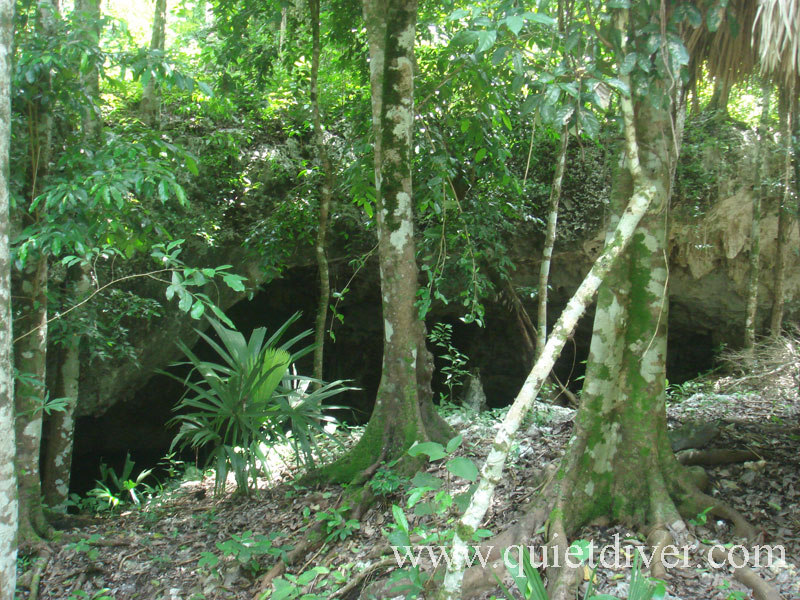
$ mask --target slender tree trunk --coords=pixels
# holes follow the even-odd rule
[[[770,325],[770,335],[777,336],[781,334],[785,299],[786,255],[788,247],[788,241],[792,224],[792,213],[790,205],[792,200],[792,186],[791,182],[792,164],[792,148],[791,133],[793,128],[791,107],[793,102],[793,92],[781,88],[779,103],[781,130],[781,141],[784,160],[783,179],[783,194],[779,205],[777,242],[773,289],[773,301]]]
[[[60,506],[68,497],[72,462],[76,408],[79,395],[80,361],[80,343],[83,336],[83,332],[76,332],[69,336],[64,342],[57,380],[56,396],[67,400],[63,411],[54,411],[46,421],[47,435],[47,444],[43,462],[42,485],[45,502],[50,506]],[[89,294],[92,288],[88,265],[84,265],[73,280],[71,299],[73,303],[79,302]],[[74,311],[68,317],[71,321],[82,316]]]
[[[150,126],[155,128],[158,124],[160,119],[160,91],[155,77],[151,75],[144,88],[140,108],[142,120]],[[167,0],[156,0],[151,37],[150,51],[163,53],[165,49],[166,19],[166,12]]]
[[[750,258],[748,288],[748,297],[746,311],[745,336],[744,347],[752,349],[755,343],[760,263],[760,244],[761,210],[765,187],[763,183],[763,166],[766,149],[766,137],[770,103],[771,85],[764,83],[762,90],[762,106],[758,138],[752,213],[752,220],[750,242]]]
[[[369,39],[377,203],[377,214],[384,334],[382,373],[373,412],[362,437],[354,449],[327,469],[327,477],[348,482],[377,462],[401,457],[413,442],[426,440],[445,441],[453,432],[436,412],[431,401],[430,382],[432,359],[425,346],[425,330],[414,305],[418,283],[414,241],[412,187],[412,150],[414,111],[414,49],[417,2],[398,0],[365,0],[363,5]]]
[[[728,114],[727,106],[728,106],[730,91],[730,83],[724,78],[718,76],[715,80],[713,92],[707,110],[715,112],[720,119],[727,118]]]
[[[70,482],[74,436],[75,416],[78,401],[81,366],[79,361],[82,332],[77,332],[67,336],[60,353],[55,392],[57,397],[66,399],[64,410],[54,412],[43,422],[47,433],[47,443],[42,460],[42,489],[45,502],[50,506],[58,506],[67,500]],[[96,107],[99,100],[99,74],[95,68],[80,78],[86,94],[92,101],[92,105],[83,111],[81,125],[84,141],[92,147],[100,142],[102,123]],[[100,22],[101,17],[99,0],[77,0],[75,8],[85,25],[88,36],[87,42],[97,44],[101,35]],[[86,262],[80,269],[71,271],[67,286],[68,296],[73,303],[80,302],[91,290],[90,267]],[[66,328],[74,327],[74,323],[85,315],[84,311],[77,311],[67,316]]]
[[[318,161],[322,168],[323,180],[320,196],[318,227],[315,251],[319,276],[319,298],[316,318],[313,372],[314,378],[321,381],[323,377],[324,349],[325,337],[330,291],[329,266],[326,252],[327,248],[327,235],[334,177],[331,161],[325,145],[324,134],[322,126],[318,89],[318,81],[320,54],[320,0],[310,0],[312,28],[312,58],[310,91],[315,143]]]
[[[559,205],[565,168],[569,137],[568,127],[565,126],[562,131],[560,148],[553,182],[550,197],[547,227],[540,269],[538,289],[537,335],[536,356],[537,360],[545,346],[547,339],[547,308],[549,275],[556,235]]]
[[[88,73],[82,75],[81,81],[88,97],[92,99],[92,105],[83,109],[81,126],[84,138],[90,140],[95,140],[99,137],[102,124],[97,107],[97,102],[100,96],[99,85],[99,78],[97,70],[93,69]],[[75,10],[79,15],[80,20],[84,22],[93,39],[88,40],[94,45],[99,45],[101,12],[100,7],[100,0],[75,0]]]
[[[10,100],[11,92],[11,62],[13,51],[13,30],[14,0],[0,0],[0,600],[13,600],[16,586],[16,574],[18,507],[17,483],[15,469],[14,388],[11,357],[12,343],[12,326],[10,278],[11,264],[9,245],[9,159],[11,116]]]
[[[17,382],[15,397],[16,416],[17,470],[19,497],[19,544],[37,541],[41,535],[49,538],[51,531],[43,512],[39,464],[42,428],[42,410],[45,397],[48,301],[47,295],[48,275],[48,256],[44,251],[36,250],[27,256],[14,292],[14,311],[17,338],[14,345],[15,361],[20,378]],[[31,203],[38,197],[48,172],[52,152],[53,118],[50,112],[51,96],[49,74],[48,79],[40,82],[43,91],[32,107],[29,125],[32,163],[30,170],[27,194]],[[39,0],[37,34],[52,35],[59,8],[58,3],[50,0]],[[42,220],[41,208],[22,215],[22,219],[34,224]]]
[[[48,263],[45,254],[37,258],[29,257],[20,278],[19,289],[15,292],[14,313],[19,337],[15,344],[15,362],[21,378],[17,381],[15,398],[16,414],[17,471],[19,491],[20,515],[19,527],[21,543],[36,540],[39,536],[48,535],[49,529],[42,510],[39,464],[42,427],[42,409],[45,396],[47,329],[47,289]]]
[[[281,10],[281,19],[279,33],[279,41],[278,48],[279,56],[283,56],[283,51],[285,40],[287,27],[288,17],[288,8],[284,6]]]

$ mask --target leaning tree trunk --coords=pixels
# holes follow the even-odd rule
[[[675,114],[649,96],[634,99],[632,115],[625,118],[626,128],[635,138],[643,168],[619,174],[611,204],[618,219],[626,199],[644,183],[658,191],[650,213],[640,222],[627,253],[605,281],[599,293],[581,405],[575,421],[575,431],[552,487],[555,504],[547,541],[563,556],[569,546],[568,538],[578,528],[598,518],[608,518],[648,532],[648,543],[655,547],[651,574],[664,578],[665,572],[660,556],[664,546],[673,543],[672,533],[686,531],[683,519],[710,507],[712,514],[733,520],[738,532],[750,537],[753,531],[739,514],[700,491],[691,472],[677,462],[667,437],[665,401],[668,292],[667,238],[669,196],[673,169],[676,164],[685,107],[679,104],[679,90],[672,89]],[[553,600],[573,599],[577,572],[565,569],[550,575],[549,591]],[[651,82],[654,96],[668,97],[668,82]]]
[[[400,457],[413,442],[428,440],[445,441],[451,430],[435,411],[430,394],[431,357],[425,346],[424,323],[419,319],[414,303],[417,289],[412,198],[412,150],[414,111],[414,49],[417,2],[397,0],[364,0],[364,12],[369,40],[377,201],[377,215],[384,329],[382,372],[374,409],[363,435],[354,449],[323,472],[330,479],[349,481],[377,462]]]
[[[320,53],[320,0],[310,0],[312,35],[312,58],[310,92],[315,143],[319,163],[322,168],[323,181],[320,194],[317,237],[315,249],[319,278],[319,295],[315,328],[313,368],[313,377],[319,381],[323,381],[324,348],[330,290],[329,265],[327,255],[327,238],[331,200],[334,181],[333,169],[324,139],[319,101],[318,84]]]
[[[13,22],[14,0],[0,0],[0,600],[13,600],[16,586],[17,527],[18,519],[17,485],[15,469],[14,391],[11,360],[12,338],[12,324],[10,279],[11,263],[9,247],[9,162],[11,111],[10,106],[11,62],[13,42]]]
[[[549,276],[556,236],[559,205],[565,168],[569,137],[569,130],[566,125],[562,131],[560,148],[550,196],[547,227],[540,269],[538,288],[538,302],[537,321],[538,327],[535,359],[538,359],[547,341],[547,307]]]
[[[140,113],[143,121],[152,127],[157,126],[159,121],[160,105],[160,91],[155,76],[151,73],[150,77],[145,85],[142,96],[140,107]],[[151,53],[156,52],[163,53],[165,49],[166,17],[166,8],[167,0],[156,0],[155,6],[150,48]]]
[[[604,280],[612,275],[625,250],[631,242],[639,224],[653,202],[665,196],[658,182],[646,177],[639,161],[638,143],[634,125],[634,110],[630,100],[622,95],[620,101],[625,123],[626,159],[634,183],[628,206],[612,220],[604,249],[560,316],[542,352],[501,424],[485,463],[482,468],[478,485],[467,508],[454,531],[452,558],[439,595],[440,600],[456,600],[461,598],[461,588],[471,540],[489,508],[496,486],[501,482],[503,469],[514,437],[567,340],[574,330]]]
[[[57,383],[56,392],[57,397],[65,399],[66,403],[63,410],[55,411],[46,419],[47,444],[43,462],[42,486],[45,502],[50,506],[59,506],[68,499],[72,461],[76,411],[79,394],[80,364],[80,343],[84,332],[77,331],[68,335],[63,342],[63,348],[58,372],[56,376]],[[92,288],[88,265],[84,265],[77,277],[73,279],[73,288],[69,296],[74,304],[80,302],[90,293]],[[72,322],[83,315],[74,311],[66,317]]]
[[[792,225],[792,215],[790,207],[792,196],[791,174],[792,170],[792,143],[791,139],[793,94],[781,87],[779,103],[782,149],[784,160],[784,167],[782,177],[783,194],[779,203],[777,244],[773,288],[773,300],[770,324],[770,335],[775,336],[781,335],[785,298],[786,258],[789,237]]]
[[[761,115],[756,148],[756,164],[753,197],[750,243],[750,257],[744,344],[745,348],[752,350],[755,344],[760,262],[760,237],[762,201],[766,187],[763,183],[763,172],[764,156],[766,152],[766,139],[771,89],[771,84],[764,83],[763,87]]]

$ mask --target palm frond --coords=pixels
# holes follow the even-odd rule
[[[787,86],[797,77],[800,70],[800,2],[796,0],[759,0],[753,26],[753,37],[758,40],[758,55],[762,74],[773,78]]]

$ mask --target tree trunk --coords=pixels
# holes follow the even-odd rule
[[[69,490],[73,449],[76,407],[79,395],[80,361],[80,342],[83,336],[83,332],[75,332],[67,337],[63,344],[63,350],[58,374],[56,393],[57,397],[66,399],[66,405],[63,411],[55,411],[46,419],[47,443],[43,464],[42,485],[45,502],[50,506],[58,506],[67,500]],[[74,292],[71,296],[73,303],[78,303],[91,292],[91,281],[87,264],[73,281]],[[73,319],[81,316],[74,311],[66,317]]]
[[[99,74],[95,68],[87,73],[81,76],[82,85],[87,95],[92,101],[91,105],[83,108],[82,120],[81,124],[84,138],[88,140],[98,140],[102,123],[97,106],[100,97],[99,82]],[[75,0],[75,10],[79,15],[80,20],[86,24],[87,31],[91,31],[93,39],[88,40],[94,45],[99,44],[100,34],[100,20],[101,16],[100,5],[100,0]]]
[[[748,290],[744,343],[745,348],[752,349],[755,343],[760,262],[760,240],[761,210],[765,187],[763,183],[763,166],[766,149],[766,139],[771,89],[771,85],[764,83],[762,90],[762,103],[758,142],[756,149],[757,153],[753,197],[752,218],[750,242],[750,256]]]
[[[143,121],[151,127],[156,127],[160,119],[160,91],[155,77],[152,73],[144,88],[141,101],[140,112]],[[151,53],[157,52],[163,54],[165,47],[166,19],[166,10],[167,0],[156,0],[153,22],[150,49]]]
[[[15,469],[14,391],[11,356],[12,342],[12,324],[10,279],[11,263],[9,247],[9,160],[11,115],[10,100],[14,2],[10,0],[0,0],[0,600],[13,600],[16,586],[16,573],[18,506],[17,485]]]
[[[15,397],[16,419],[15,423],[17,452],[16,462],[19,498],[19,545],[38,540],[40,536],[50,537],[51,531],[43,512],[39,464],[42,428],[42,415],[45,398],[48,303],[47,291],[48,279],[48,257],[46,251],[35,249],[27,256],[14,286],[14,319],[17,325],[14,347],[16,368],[20,376],[16,384]],[[49,75],[45,75],[48,79],[38,82],[43,91],[33,105],[29,125],[32,162],[26,195],[32,204],[39,194],[48,173],[52,150],[53,118],[49,111],[51,103]],[[40,0],[38,7],[37,34],[51,36],[59,8],[58,3],[47,0]],[[36,224],[43,219],[39,208],[20,215],[26,224]]]
[[[638,143],[634,120],[634,108],[629,98],[620,95],[620,104],[625,124],[626,158],[632,184],[629,205],[612,219],[604,250],[560,316],[544,349],[503,421],[481,472],[480,480],[468,507],[455,528],[451,565],[445,577],[440,597],[444,600],[455,600],[461,597],[461,587],[471,539],[487,512],[495,489],[502,479],[502,471],[515,434],[563,347],[603,281],[623,269],[619,264],[626,247],[632,242],[635,248],[643,245],[645,236],[634,234],[639,232],[638,225],[651,205],[656,200],[656,211],[664,211],[666,196],[664,182],[650,178],[640,165]],[[563,512],[563,507],[553,517],[558,519]],[[575,480],[575,474],[567,471],[567,476]],[[667,170],[667,186],[672,171]],[[628,80],[627,76],[621,74],[621,80]]]
[[[791,139],[792,125],[792,111],[793,93],[781,87],[779,103],[782,148],[784,160],[783,179],[782,183],[783,193],[779,206],[778,219],[778,230],[773,289],[773,301],[770,325],[770,335],[775,336],[781,335],[784,309],[785,297],[786,255],[788,247],[788,241],[792,224],[792,214],[790,206],[792,199],[792,184],[791,180],[792,166],[792,143]]]
[[[14,311],[18,337],[15,343],[15,363],[20,376],[17,382],[15,400],[16,414],[17,468],[19,492],[20,514],[19,529],[20,543],[36,540],[41,536],[50,534],[42,508],[39,464],[42,427],[42,410],[46,392],[44,384],[46,376],[47,318],[47,291],[48,263],[45,254],[38,257],[29,257],[19,281],[19,287],[14,294]]]
[[[313,363],[313,375],[316,380],[323,381],[324,348],[327,318],[330,294],[329,266],[326,252],[329,217],[334,178],[332,166],[325,144],[319,103],[318,80],[320,53],[320,0],[310,0],[312,28],[312,58],[310,91],[315,143],[318,161],[322,168],[323,182],[321,187],[317,238],[315,247],[319,278],[319,298],[316,317],[314,358]]]
[[[536,354],[534,358],[538,359],[547,341],[547,307],[549,275],[556,235],[559,205],[565,168],[569,137],[568,127],[566,125],[562,131],[560,148],[550,198],[547,227],[540,269],[538,289],[537,336]]]
[[[369,39],[377,203],[377,215],[384,332],[382,374],[373,411],[364,433],[355,448],[324,471],[325,478],[349,482],[376,462],[400,457],[413,442],[426,440],[445,441],[451,433],[449,426],[438,416],[432,404],[430,386],[432,359],[425,346],[425,330],[414,305],[417,288],[412,200],[413,80],[415,34],[417,2],[397,0],[365,0],[363,5]]]

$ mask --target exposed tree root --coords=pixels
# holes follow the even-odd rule
[[[344,586],[331,594],[330,598],[341,598],[362,584],[366,578],[379,569],[391,567],[397,564],[394,557],[387,557],[367,567],[363,570]]]
[[[34,560],[28,598],[30,600],[38,600],[39,594],[39,587],[42,576],[48,565],[52,555],[49,549],[43,549],[39,552],[39,556]]]
[[[736,580],[751,589],[756,600],[783,600],[782,595],[770,584],[762,578],[754,571],[746,565],[739,567],[731,565],[734,570],[733,575]],[[718,547],[716,547],[711,550],[713,560],[717,563],[727,562],[729,556]]]
[[[760,460],[761,456],[750,450],[711,449],[713,450],[687,450],[676,455],[679,462],[685,466],[692,465],[710,466],[724,464],[729,464],[746,462],[756,460]]]

